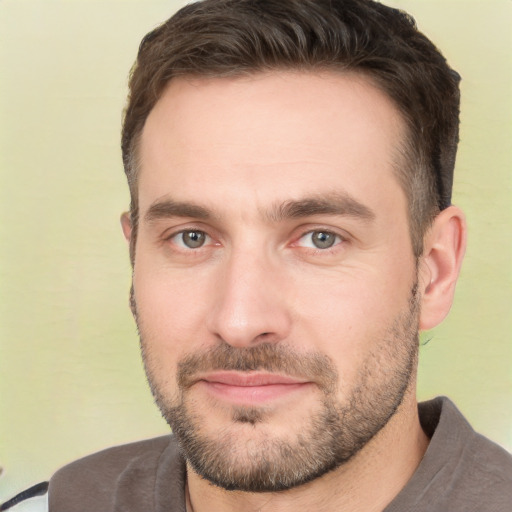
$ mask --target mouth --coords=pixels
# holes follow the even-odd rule
[[[236,405],[252,406],[265,404],[305,390],[314,384],[310,382],[288,376],[262,372],[243,372],[223,371],[210,373],[201,376],[196,380],[196,385],[215,398]]]

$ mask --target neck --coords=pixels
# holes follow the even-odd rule
[[[416,399],[413,392],[408,392],[398,410],[383,429],[355,456],[343,466],[309,483],[290,490],[273,493],[250,493],[224,490],[211,484],[196,474],[192,469],[188,467],[187,512],[235,512],[241,510],[249,512],[296,512],[296,510],[315,510],[319,512],[330,512],[340,510],[347,512],[363,511],[368,512],[382,511],[404,487],[418,466],[428,446],[428,439],[421,429],[418,416]]]

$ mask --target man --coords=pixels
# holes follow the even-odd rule
[[[174,436],[113,448],[66,466],[49,481],[50,511],[283,511],[291,509],[329,511],[507,511],[512,501],[512,457],[492,443],[475,433],[447,398],[418,405],[415,394],[419,331],[440,324],[450,309],[465,246],[465,215],[450,202],[458,134],[459,78],[406,14],[368,0],[209,0],[187,6],[143,40],[131,78],[122,139],[123,159],[131,194],[130,212],[122,216],[123,232],[129,243],[133,270],[131,308],[140,333],[143,359],[153,395]]]

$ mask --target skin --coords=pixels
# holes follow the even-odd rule
[[[176,380],[178,363],[191,354],[202,354],[223,342],[238,349],[265,343],[280,345],[299,354],[323,354],[331,360],[338,375],[334,394],[338,404],[347,404],[369,363],[378,355],[379,363],[369,379],[369,389],[377,389],[383,378],[404,364],[383,348],[382,335],[409,306],[411,290],[417,281],[420,310],[415,319],[419,328],[432,328],[448,314],[464,250],[465,227],[463,214],[454,206],[442,211],[425,237],[424,256],[416,263],[410,240],[406,198],[395,175],[397,145],[404,137],[404,123],[392,102],[368,81],[354,74],[278,72],[230,79],[173,79],[146,121],[140,148],[139,204],[140,214],[134,268],[134,296],[147,367],[154,385],[169,403],[180,399]],[[286,491],[271,493],[228,492],[207,482],[188,467],[189,509],[197,511],[382,510],[409,480],[429,444],[418,422],[414,370],[401,404],[389,422],[349,462],[307,484]],[[273,436],[293,440],[320,406],[319,382],[309,382],[265,392],[260,385],[248,390],[232,384],[222,387],[222,392],[206,378],[191,387],[188,395],[204,434],[213,437],[227,430],[237,448]],[[300,216],[278,215],[289,202],[327,198],[338,207],[303,211]],[[233,407],[254,408],[265,413],[257,424],[233,422]],[[185,246],[182,232],[204,232],[206,242],[195,250]],[[311,233],[321,231],[335,234],[331,248],[316,249]],[[129,215],[123,214],[122,225],[127,241],[132,236]],[[250,452],[242,450],[238,456],[250,459]],[[403,344],[417,342],[414,336]]]

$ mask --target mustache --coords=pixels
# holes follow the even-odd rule
[[[241,372],[260,371],[283,374],[313,382],[328,392],[333,392],[338,382],[338,373],[332,360],[327,356],[318,352],[298,353],[283,345],[268,343],[262,343],[255,346],[238,348],[224,342],[201,353],[196,353],[188,355],[178,363],[177,374],[178,385],[181,390],[187,389],[198,380],[197,374],[213,371],[237,371]]]

